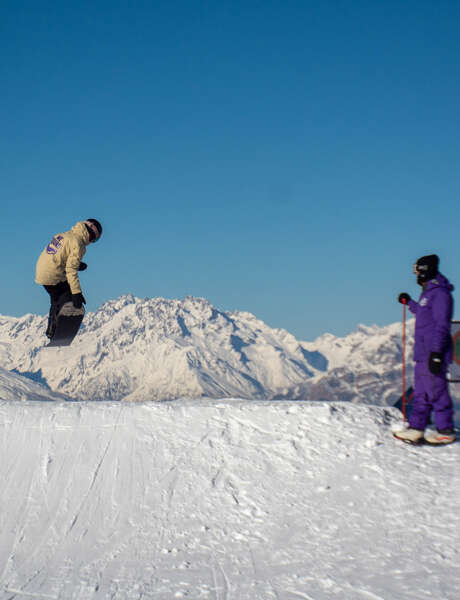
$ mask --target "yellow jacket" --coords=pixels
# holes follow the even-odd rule
[[[76,294],[81,293],[81,289],[78,274],[78,270],[82,258],[86,251],[86,246],[90,243],[88,230],[83,222],[79,222],[69,231],[55,235],[51,241],[43,251],[38,259],[36,267],[36,275],[35,282],[41,285],[56,285],[67,280],[70,286],[72,294]]]

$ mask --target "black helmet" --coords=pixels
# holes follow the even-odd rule
[[[436,254],[430,255],[424,256],[418,259],[414,266],[414,272],[418,275],[417,280],[420,285],[435,278],[438,273],[439,258]]]
[[[101,236],[103,231],[102,226],[99,221],[93,218],[85,220],[84,223],[89,233],[90,239],[90,243],[96,242]]]

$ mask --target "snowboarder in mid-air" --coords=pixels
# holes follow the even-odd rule
[[[423,290],[418,302],[414,301],[407,293],[401,293],[398,298],[399,303],[407,304],[416,318],[414,356],[415,365],[414,378],[414,386],[415,390],[412,410],[409,417],[409,428],[394,433],[395,437],[408,443],[417,444],[424,441],[436,445],[452,443],[456,439],[453,416],[454,412],[446,378],[448,366],[452,361],[452,340],[450,330],[453,311],[453,300],[451,292],[454,288],[445,276],[438,271],[439,259],[437,255],[428,255],[420,258],[414,266],[414,272],[417,276],[417,282]],[[424,433],[433,410],[437,431]]]
[[[50,345],[68,345],[76,334],[83,318],[84,310],[83,305],[86,301],[82,293],[78,273],[86,269],[87,265],[82,260],[88,244],[96,242],[102,235],[102,227],[97,219],[88,219],[77,223],[71,230],[55,235],[40,255],[36,267],[36,283],[43,285],[50,297],[51,304],[46,335],[51,340]],[[66,314],[70,316],[65,327],[57,321],[63,316],[64,323]],[[57,339],[58,337],[67,341],[62,343]],[[64,306],[69,307],[65,315]],[[67,323],[73,323],[70,327]]]

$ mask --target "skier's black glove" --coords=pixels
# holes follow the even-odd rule
[[[78,270],[78,271],[82,271],[86,270],[88,265],[84,262],[80,262],[80,264]]]
[[[403,304],[407,304],[410,302],[411,298],[409,294],[405,293],[400,293],[397,301]]]
[[[432,374],[437,375],[441,372],[443,360],[442,354],[438,352],[431,352],[429,360],[429,369]]]
[[[72,294],[72,302],[74,307],[77,308],[81,308],[83,303],[87,304],[86,303],[86,301],[82,293],[77,293],[79,294]]]

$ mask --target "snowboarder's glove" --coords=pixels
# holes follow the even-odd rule
[[[84,262],[80,262],[80,264],[78,270],[79,271],[83,271],[87,269],[87,264]]]
[[[441,353],[437,352],[431,352],[429,360],[429,369],[432,374],[437,375],[441,372],[443,360],[441,359],[443,358]]]
[[[81,308],[83,303],[87,304],[86,303],[86,301],[82,293],[77,293],[79,294],[72,294],[72,302],[74,307],[77,308]]]
[[[399,293],[398,302],[399,302],[403,304],[407,304],[410,302],[411,298],[409,294],[405,293],[401,293],[400,295]]]

